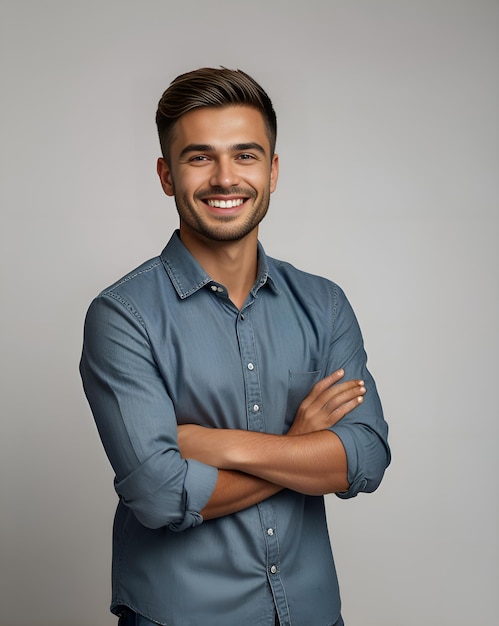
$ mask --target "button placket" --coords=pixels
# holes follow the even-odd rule
[[[262,502],[258,505],[263,532],[266,545],[266,564],[268,579],[282,623],[288,623],[289,619],[289,607],[283,582],[281,576],[281,559],[278,532],[274,510],[271,502],[267,500]]]
[[[236,326],[242,370],[244,380],[247,418],[249,430],[264,432],[264,425],[261,387],[258,357],[253,329],[250,305],[254,305],[253,299],[238,316]],[[274,509],[269,499],[258,504],[266,550],[264,557],[268,580],[272,588],[272,592],[282,623],[289,624],[289,611],[285,588],[280,573],[280,549]]]
[[[248,308],[249,304],[242,313],[241,312],[237,320],[237,332],[239,343],[239,348],[244,380],[246,401],[246,409],[248,429],[263,432],[264,428],[262,409],[262,396],[258,368],[258,361],[257,357],[252,323]]]

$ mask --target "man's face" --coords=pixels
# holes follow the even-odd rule
[[[200,108],[183,115],[175,125],[170,150],[169,166],[164,159],[158,159],[158,171],[165,194],[174,196],[180,219],[181,233],[206,241],[237,241],[255,230],[267,211],[271,194],[276,186],[278,171],[278,155],[271,156],[270,145],[262,115],[258,110],[247,106],[229,106],[222,108]]]

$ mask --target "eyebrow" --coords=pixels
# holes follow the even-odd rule
[[[250,142],[246,143],[241,143],[230,146],[229,151],[232,152],[237,152],[254,150],[259,152],[265,156],[266,152],[263,146],[255,142]],[[191,152],[204,152],[211,153],[216,152],[215,146],[207,144],[189,144],[183,148],[179,156],[182,157]]]

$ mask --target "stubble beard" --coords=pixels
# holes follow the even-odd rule
[[[175,202],[180,219],[184,224],[207,240],[222,242],[238,241],[244,238],[258,226],[267,213],[270,201],[270,192],[267,188],[264,193],[253,207],[251,211],[242,222],[240,216],[220,215],[206,220],[197,207],[190,202],[186,195],[179,196],[175,195]],[[253,191],[249,194],[247,190],[243,193],[250,201],[255,199],[256,195]],[[210,194],[195,195],[195,200],[201,201],[202,197]],[[230,195],[227,191],[225,195]]]

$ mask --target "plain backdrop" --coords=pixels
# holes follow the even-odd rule
[[[378,492],[347,501],[327,496],[328,519],[339,573],[346,626],[491,626],[497,623],[499,576],[498,435],[499,201],[499,3],[495,0],[350,0],[173,2],[169,0],[0,0],[1,253],[0,626],[113,626],[117,622],[108,612],[110,593],[111,525],[116,502],[111,473],[81,388],[78,370],[84,315],[92,296],[133,267],[160,252],[178,222],[174,203],[163,195],[154,170],[159,152],[154,120],[158,98],[175,75],[205,65],[245,69],[267,89],[278,112],[281,177],[260,237],[268,253],[335,280],[346,290],[359,318],[389,425],[394,460]]]

